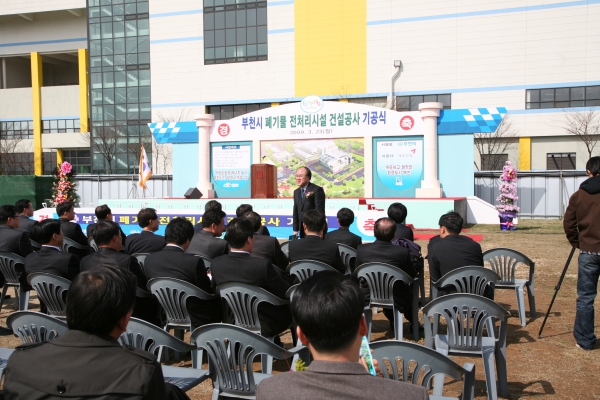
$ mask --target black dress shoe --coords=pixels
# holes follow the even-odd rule
[[[278,346],[283,348],[284,347],[280,337],[279,336],[275,336],[274,340],[274,344],[278,345]]]

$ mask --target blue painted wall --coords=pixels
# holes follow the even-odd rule
[[[182,144],[173,144],[172,157],[173,182],[172,193],[173,197],[182,197],[190,187],[196,187],[199,179],[199,174],[198,157],[199,147],[198,143],[186,143]]]
[[[447,197],[465,197],[474,195],[474,134],[454,134],[452,135],[438,135],[438,175],[443,191],[443,195]]]

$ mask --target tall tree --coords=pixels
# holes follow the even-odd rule
[[[480,165],[475,160],[475,165],[478,170],[486,169],[487,170],[502,170],[505,162],[505,160],[499,155],[506,154],[514,148],[515,144],[514,139],[518,132],[513,126],[507,113],[502,120],[495,131],[491,133],[478,133],[474,135],[474,143],[480,158]],[[486,165],[484,166],[483,159],[486,158]]]
[[[588,154],[588,159],[592,157],[593,151],[600,139],[600,112],[595,108],[585,111],[574,112],[566,114],[566,120],[564,123],[564,130],[569,134],[574,135],[582,141],[586,147]]]

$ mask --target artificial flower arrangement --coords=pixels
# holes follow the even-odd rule
[[[516,204],[518,199],[516,183],[517,181],[517,171],[510,161],[506,161],[500,179],[500,185],[499,187],[500,195],[495,199],[501,203],[495,206],[499,213],[502,230],[516,230],[516,228],[512,222],[512,219],[517,217],[520,209]]]
[[[70,201],[75,203],[80,199],[75,190],[76,184],[72,179],[74,174],[72,166],[70,163],[66,161],[57,166],[55,181],[53,185],[54,193],[52,197],[52,204],[53,206]]]

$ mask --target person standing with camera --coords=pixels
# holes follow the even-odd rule
[[[570,198],[568,207],[564,216],[563,225],[567,238],[573,247],[580,249],[578,272],[576,314],[573,333],[578,347],[584,350],[592,350],[596,343],[597,339],[594,333],[594,301],[596,296],[600,270],[600,156],[589,158],[586,164],[586,171],[589,177]]]

